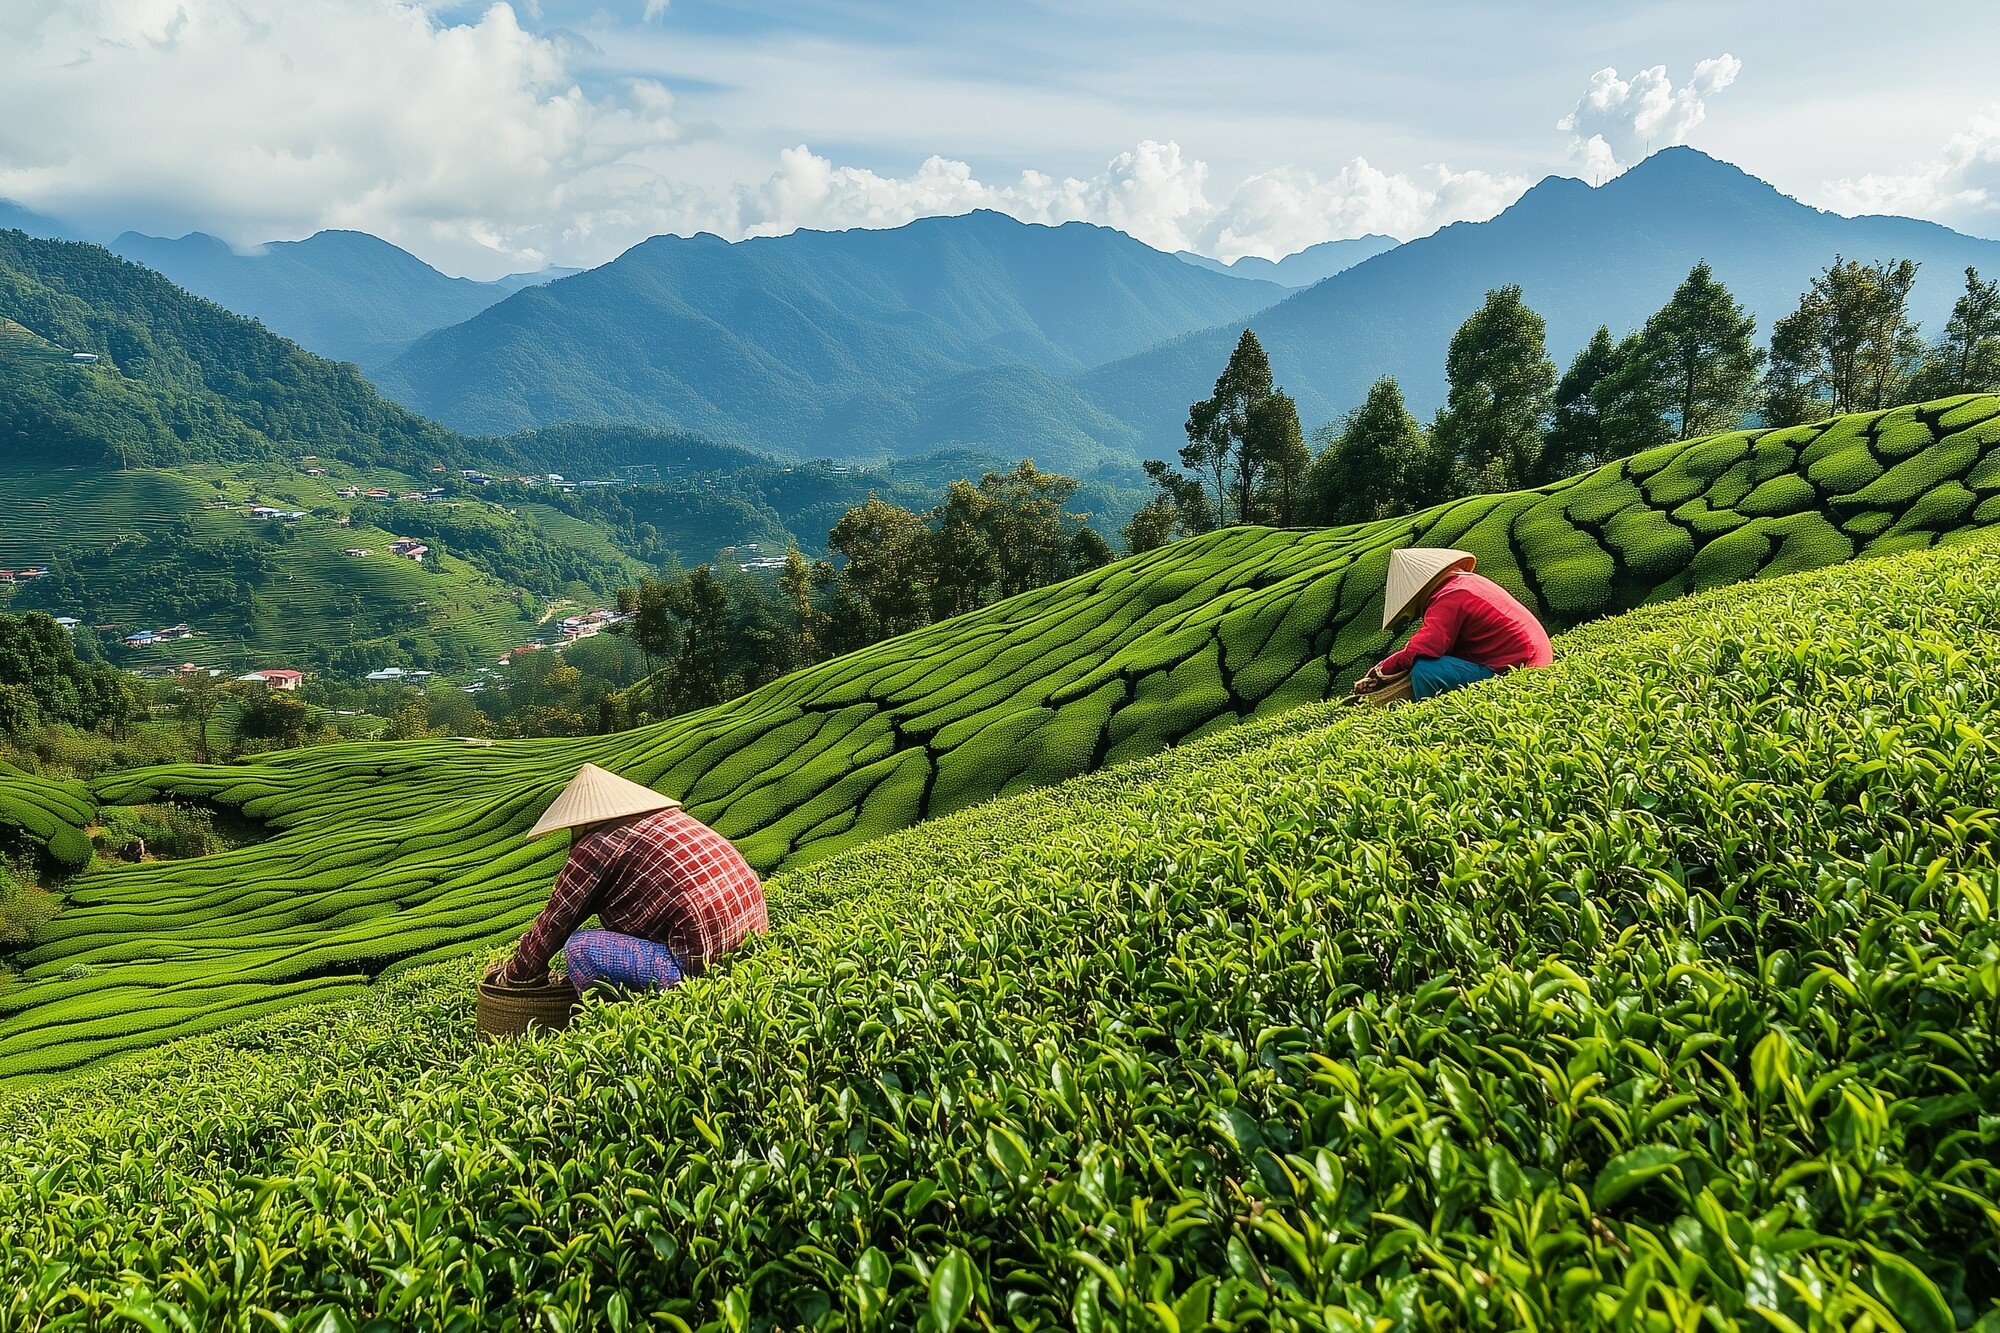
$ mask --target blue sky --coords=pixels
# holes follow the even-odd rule
[[[1081,218],[1121,227],[1160,247],[1272,255],[1368,229],[1407,237],[1459,218],[1488,216],[1551,171],[1598,179],[1671,142],[1691,142],[1823,207],[1907,212],[2000,236],[2000,92],[1958,72],[2000,45],[2000,5],[1958,1],[1898,13],[1856,3],[1279,3],[866,3],[861,0],[644,1],[206,0],[12,0],[0,9],[0,194],[98,230],[211,231],[243,244],[342,225],[376,231],[449,270],[485,275],[549,262],[596,263],[650,233],[710,229],[732,237],[809,226],[891,225],[927,213],[996,206],[1036,222]]]

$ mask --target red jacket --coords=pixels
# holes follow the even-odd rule
[[[1388,677],[1406,672],[1416,660],[1453,656],[1502,672],[1517,667],[1551,665],[1552,651],[1548,634],[1533,614],[1498,584],[1476,573],[1464,572],[1452,576],[1436,589],[1423,613],[1423,622],[1404,647],[1379,663],[1378,673]]]

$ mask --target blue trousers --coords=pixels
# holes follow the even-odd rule
[[[1488,667],[1452,656],[1431,659],[1417,658],[1411,668],[1412,695],[1417,700],[1421,700],[1494,677],[1497,673]]]
[[[686,974],[671,951],[662,943],[601,929],[580,931],[570,936],[563,949],[571,983],[580,994],[601,983],[623,990],[666,989],[679,984]]]

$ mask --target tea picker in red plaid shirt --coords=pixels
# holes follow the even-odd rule
[[[569,860],[557,878],[550,901],[499,972],[502,981],[525,986],[544,979],[555,950],[562,949],[572,985],[581,992],[600,982],[624,988],[666,988],[699,973],[715,959],[768,927],[767,911],[759,877],[726,838],[683,811],[678,801],[587,763],[527,835],[532,839],[565,828],[575,830]],[[595,913],[605,929],[577,929]]]

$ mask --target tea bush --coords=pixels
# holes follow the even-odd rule
[[[557,841],[524,846],[519,835],[585,759],[674,793],[766,870],[800,866],[932,817],[1133,758],[1334,695],[1385,649],[1380,602],[1389,550],[1412,543],[1460,545],[1558,627],[1709,586],[1955,538],[1967,528],[1960,497],[1924,507],[1929,490],[1960,486],[1984,502],[2000,493],[2000,398],[1981,396],[1663,447],[1537,491],[1466,499],[1412,516],[1314,533],[1240,527],[1189,540],[802,671],[726,705],[616,736],[471,747],[447,741],[330,745],[229,766],[165,765],[97,780],[96,800],[130,805],[177,797],[239,808],[276,836],[197,861],[94,869],[71,885],[68,907],[23,961],[26,983],[0,996],[0,1077],[38,1077],[237,1020],[243,1009],[355,989],[412,965],[500,943],[534,916],[563,851]],[[1820,482],[1813,507],[1780,516],[1752,517],[1731,506],[1778,478],[1796,477],[1828,437],[1881,454],[1883,498],[1862,504]],[[1889,516],[1878,537],[1838,526],[1864,510]],[[119,1023],[77,1021],[82,1007],[109,999]],[[57,975],[79,962],[92,969],[82,980]]]
[[[1929,1330],[2000,1323],[2000,668],[1993,540],[1709,592],[1570,632],[1555,665],[1400,710],[1311,707],[895,835],[772,881],[773,933],[733,963],[660,998],[588,1007],[571,1033],[492,1049],[470,1043],[467,962],[407,973],[351,1004],[281,1014],[0,1102],[0,1325],[57,1328],[128,1320],[155,1328],[921,1328],[1241,1329],[1842,1327]]]
[[[57,869],[76,870],[89,863],[93,850],[83,828],[90,822],[95,808],[86,783],[26,773],[0,762],[0,840],[23,842],[49,859]]]

